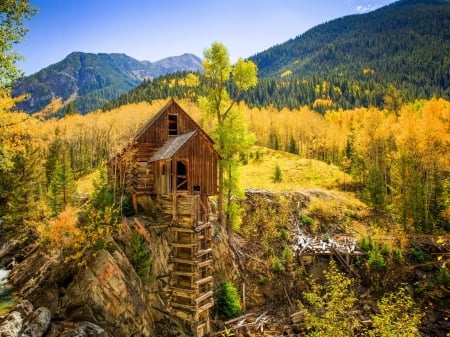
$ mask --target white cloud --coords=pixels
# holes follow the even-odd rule
[[[356,12],[359,13],[363,13],[367,12],[372,11],[381,7],[379,4],[369,4],[365,5],[360,5],[356,7]]]

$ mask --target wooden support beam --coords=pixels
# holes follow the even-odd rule
[[[201,257],[207,254],[212,252],[212,248],[210,248],[203,250],[199,250],[196,254],[195,256],[197,257]]]
[[[179,243],[173,242],[169,245],[175,248],[196,248],[198,245],[198,243]]]
[[[203,278],[195,282],[198,286],[199,285],[206,283],[211,282],[213,281],[213,277],[212,276],[208,276],[208,277]]]
[[[198,268],[202,268],[208,266],[212,264],[212,260],[205,260],[207,261],[200,262],[197,264]]]
[[[206,303],[198,308],[198,314],[201,314],[202,312],[211,308],[214,306],[214,300],[212,297],[208,303]]]
[[[198,232],[202,231],[203,230],[212,226],[212,223],[210,222],[206,222],[204,223],[200,223],[200,225],[196,227],[195,226],[195,231]]]
[[[213,295],[213,291],[209,291],[205,293],[196,299],[194,301],[198,304],[206,300],[207,299],[211,298]]]
[[[175,258],[169,258],[169,263],[176,263],[192,265],[197,265],[199,262],[195,260],[187,259]]]
[[[193,277],[197,275],[197,272],[178,271],[176,270],[172,272],[172,275],[177,276],[184,276]]]

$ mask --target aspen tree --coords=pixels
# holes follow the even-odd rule
[[[228,136],[233,134],[236,130],[236,123],[240,114],[240,109],[235,105],[241,93],[257,85],[257,66],[251,61],[247,61],[240,59],[233,65],[231,65],[228,50],[224,45],[218,42],[214,42],[210,48],[204,51],[204,59],[203,64],[204,72],[204,76],[208,84],[207,96],[199,100],[202,110],[215,118],[216,125],[215,138],[217,149],[221,158],[218,169],[218,215],[221,225],[225,225],[225,219],[223,215],[224,205],[224,194],[228,193],[228,202],[231,200],[229,191],[225,191],[225,172],[228,172],[229,187],[232,186],[230,179],[233,175],[231,168],[233,164],[234,158],[240,151],[235,147],[237,139],[231,140]],[[230,97],[226,87],[230,79],[237,89],[234,97]],[[244,137],[237,137],[244,141]],[[245,128],[239,128],[243,131]]]

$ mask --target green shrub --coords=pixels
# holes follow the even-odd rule
[[[293,254],[292,250],[289,246],[285,245],[283,249],[282,256],[283,256],[283,260],[288,264],[293,262]]]
[[[363,237],[359,245],[361,249],[362,250],[366,252],[370,252],[369,251],[374,249],[374,245],[372,239],[372,238],[370,235],[366,237]]]
[[[371,269],[375,271],[381,271],[385,269],[387,265],[386,261],[381,253],[382,252],[378,249],[373,249],[368,252],[368,264],[370,268]]]
[[[282,261],[276,260],[273,265],[273,271],[277,273],[281,272],[283,270],[283,266],[281,262]]]
[[[446,285],[450,285],[450,270],[445,267],[443,267],[439,269],[436,276],[436,282],[439,284]]]
[[[421,315],[415,303],[408,292],[406,286],[401,286],[396,293],[386,293],[381,300],[377,301],[377,313],[372,315],[371,319],[373,323],[372,329],[368,331],[368,337],[389,336],[400,336],[417,337],[421,336],[418,329],[421,319]]]
[[[387,243],[383,243],[382,247],[381,248],[381,254],[384,256],[388,256],[390,253],[391,249]]]
[[[416,247],[412,247],[410,251],[410,255],[412,260],[417,263],[422,263],[426,262],[431,261],[431,256],[419,248]]]
[[[148,278],[151,265],[151,256],[149,248],[144,238],[135,230],[132,230],[132,236],[131,241],[129,249],[130,261],[134,268],[136,272],[140,277],[144,279]]]
[[[219,315],[225,318],[229,318],[236,317],[240,315],[242,311],[240,297],[236,288],[231,282],[227,281],[221,283],[217,295],[217,308]]]
[[[400,248],[395,248],[393,252],[394,260],[397,263],[401,263],[403,260],[403,256],[402,252]]]
[[[313,223],[313,219],[309,216],[305,214],[302,213],[301,216],[301,220],[304,224],[309,226]]]
[[[272,176],[272,180],[275,184],[276,183],[282,182],[283,179],[281,170],[278,164],[277,164],[274,171],[274,175]]]
[[[127,217],[133,216],[135,214],[135,210],[132,202],[132,198],[131,195],[127,194],[125,194],[122,199],[122,205],[121,203],[123,217],[124,216]]]
[[[289,239],[289,235],[288,231],[284,228],[281,228],[280,231],[280,236],[283,240],[287,240]]]

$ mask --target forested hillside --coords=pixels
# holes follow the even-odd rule
[[[139,61],[124,54],[107,54],[103,53],[97,54],[74,52],[69,55],[63,60],[40,71],[30,76],[23,78],[14,86],[13,95],[17,96],[25,94],[30,96],[18,105],[18,108],[29,113],[34,113],[42,110],[53,102],[53,107],[50,112],[58,112],[60,116],[67,108],[67,104],[71,102],[74,110],[82,114],[94,110],[136,86],[144,79],[157,77],[167,73],[183,70],[198,71],[201,67],[201,60],[197,57],[190,54],[174,57],[170,57],[153,63],[148,61]]]
[[[417,99],[436,97],[450,99],[450,2],[441,0],[403,0],[370,13],[345,17],[322,24],[293,39],[250,57],[259,67],[259,86],[241,94],[241,98],[247,105],[258,107],[297,108],[306,105],[322,113],[329,109],[363,107],[374,106],[380,108],[389,107],[392,103],[411,102]],[[106,107],[116,107],[123,104],[173,96],[180,98],[188,96],[193,90],[201,93],[203,88],[187,88],[181,75],[177,74],[146,82]]]
[[[320,25],[293,39],[257,54],[249,59],[257,63],[262,78],[279,78],[288,75],[304,79],[318,79],[331,82],[331,89],[323,95],[331,95],[334,86],[351,90],[352,81],[360,81],[365,84],[364,87],[376,93],[378,86],[385,88],[390,84],[403,91],[404,97],[408,99],[433,95],[449,97],[450,74],[448,70],[450,65],[450,2],[443,0],[402,0],[367,14],[343,17]],[[351,80],[346,85],[345,80]]]

